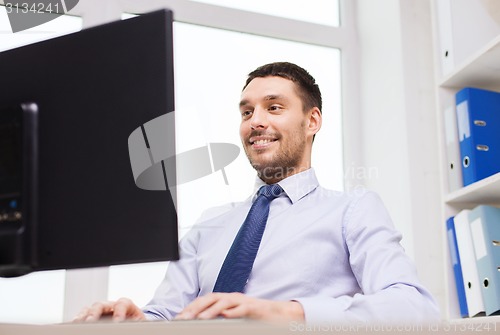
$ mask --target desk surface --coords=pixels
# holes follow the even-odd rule
[[[106,335],[138,335],[145,334],[152,335],[181,334],[191,335],[189,334],[218,335],[230,334],[233,335],[288,334],[288,328],[282,325],[275,325],[257,322],[237,320],[217,320],[203,321],[158,322],[154,321],[146,322],[129,322],[115,323],[111,322],[93,323],[82,323],[78,324],[74,323],[46,325],[12,324],[0,324],[0,335],[87,335],[91,334]]]
[[[397,334],[421,335],[452,334],[477,335],[478,332],[496,334],[500,333],[500,323],[498,318],[482,320],[478,318],[474,320],[464,320],[436,325],[328,325],[319,326],[307,325],[295,322],[276,324],[242,320],[181,321],[177,322],[132,322],[114,323],[110,322],[96,323],[38,325],[16,324],[0,324],[0,335],[91,335],[95,334],[118,335],[134,335],[145,334],[152,335],[183,334],[222,335],[226,334],[237,335],[264,335],[271,334],[275,335],[305,333],[354,334],[378,334],[382,333]]]

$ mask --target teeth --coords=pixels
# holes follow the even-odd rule
[[[267,140],[267,139],[265,140],[259,140],[254,142],[254,144],[260,145],[265,144],[271,142],[271,140]]]

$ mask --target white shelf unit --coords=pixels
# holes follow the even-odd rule
[[[462,209],[481,204],[493,205],[500,206],[500,173],[496,174],[467,186],[454,192],[447,194],[444,200],[446,204]]]
[[[437,52],[437,69],[442,75],[437,77],[437,109],[439,136],[440,141],[439,146],[442,183],[442,219],[440,223],[443,228],[443,252],[446,257],[443,263],[444,267],[444,304],[443,317],[452,322],[499,322],[500,318],[496,316],[478,317],[460,320],[459,308],[453,271],[449,257],[448,243],[446,239],[446,219],[465,209],[471,209],[479,204],[500,205],[500,172],[494,175],[452,192],[448,192],[446,148],[444,126],[444,111],[455,106],[455,94],[464,87],[472,87],[500,91],[500,17],[499,13],[500,1],[496,4],[490,1],[478,0],[434,0],[434,16],[436,48]],[[464,35],[464,25],[476,30],[474,34]],[[468,54],[463,52],[466,44],[469,49]],[[462,54],[453,53],[461,50]],[[469,45],[476,45],[472,49]]]
[[[460,65],[452,72],[442,79],[440,85],[442,87],[455,88],[459,89],[466,86],[470,86],[479,87],[487,89],[498,89],[500,86],[500,34],[485,46],[474,54],[464,63]]]

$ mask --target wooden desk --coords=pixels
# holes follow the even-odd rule
[[[226,334],[237,335],[245,335],[288,334],[288,329],[280,324],[280,326],[248,321],[236,320],[213,320],[211,321],[201,321],[157,322],[153,321],[149,322],[132,322],[114,323],[110,322],[96,323],[40,325],[6,324],[0,324],[0,335],[87,335],[91,334],[102,335],[164,335],[172,334],[199,335],[222,335]]]
[[[476,335],[479,331],[482,335],[500,333],[500,323],[498,318],[486,319],[477,318],[473,320],[460,320],[449,323],[442,323],[438,325],[360,325],[331,325],[317,326],[300,324],[295,322],[279,324],[275,324],[242,320],[181,321],[175,322],[131,322],[115,323],[111,322],[72,324],[36,325],[8,324],[0,324],[0,335],[131,335],[167,335],[171,334],[196,335],[202,334],[207,335],[256,335],[307,334],[319,333],[326,334],[379,334],[384,333],[393,334],[423,335],[452,334]]]

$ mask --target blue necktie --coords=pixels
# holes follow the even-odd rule
[[[220,271],[214,287],[213,292],[243,292],[253,266],[254,261],[258,250],[268,217],[270,202],[281,195],[283,191],[281,187],[277,184],[262,186],[259,191],[259,195],[253,204],[230,249],[225,259]]]

